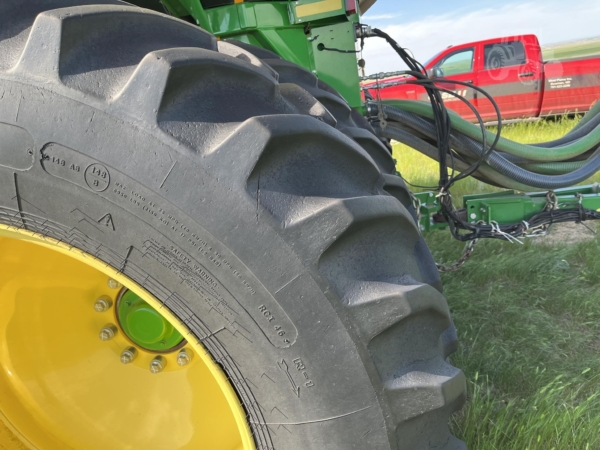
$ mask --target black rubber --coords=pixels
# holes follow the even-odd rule
[[[437,270],[408,210],[385,190],[396,181],[379,170],[393,165],[383,152],[372,154],[356,143],[376,139],[340,133],[342,120],[329,103],[325,108],[306,87],[284,81],[283,64],[266,64],[246,50],[216,39],[188,23],[116,1],[48,0],[5,0],[0,3],[0,222],[63,240],[105,261],[148,289],[188,326],[229,376],[247,412],[258,449],[294,450],[403,449],[456,449],[465,446],[448,432],[448,417],[465,402],[465,379],[446,359],[456,342]]]

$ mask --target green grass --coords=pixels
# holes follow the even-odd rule
[[[459,351],[452,356],[452,362],[464,371],[468,380],[469,399],[465,408],[452,421],[453,432],[466,442],[471,450],[499,450],[600,449],[600,249],[600,237],[580,244],[567,245],[526,242],[522,245],[490,240],[479,243],[471,260],[457,272],[443,274],[445,290],[459,336]],[[532,142],[553,139],[563,134],[576,123],[576,119],[564,119],[552,122],[523,123],[506,127],[505,136],[523,142]],[[393,148],[399,167],[411,182],[434,183],[437,165],[406,147],[398,145]],[[463,247],[462,243],[452,240],[447,231],[427,233],[426,238],[436,261],[447,263],[457,259]],[[459,194],[492,190],[474,180],[467,180],[454,190]]]
[[[589,56],[600,55],[600,39],[595,39],[595,40],[575,42],[576,43],[558,44],[552,46],[544,47],[542,50],[543,60],[561,59],[565,59],[585,57]]]
[[[480,242],[473,257],[459,272],[443,275],[446,293],[459,335],[460,349],[452,358],[453,364],[463,369],[468,380],[470,402],[454,422],[455,433],[467,442],[470,449],[600,449],[600,399],[598,395],[600,368],[600,293],[598,289],[600,274],[600,241],[571,246],[535,244],[528,242],[523,246],[493,241]],[[453,241],[442,231],[426,236],[436,260],[447,262],[457,258],[463,245]]]

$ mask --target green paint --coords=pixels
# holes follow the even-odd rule
[[[543,211],[547,203],[546,192],[524,193],[518,193],[510,190],[493,193],[472,195],[466,195],[462,198],[467,212],[467,218],[469,222],[476,222],[482,220],[488,224],[494,221],[502,225],[526,221],[535,215]],[[570,209],[577,208],[581,197],[581,203],[584,208],[596,210],[600,209],[600,185],[596,184],[554,190],[560,209]]]
[[[362,108],[362,102],[356,53],[345,53],[324,49],[355,50],[355,26],[359,21],[358,14],[346,15],[344,2],[340,0],[339,6],[327,11],[305,16],[298,14],[298,8],[325,3],[329,5],[331,0],[313,0],[249,2],[204,9],[199,0],[161,0],[172,14],[178,17],[191,16],[199,26],[224,40],[236,40],[264,48],[277,54],[282,58],[302,66],[333,87],[355,108]]]
[[[431,191],[426,191],[412,194],[419,200],[421,205],[419,210],[420,216],[420,220],[419,224],[422,231],[428,232],[437,229],[444,229],[447,227],[447,223],[443,222],[436,222],[433,216],[441,210],[439,202],[435,192]]]
[[[463,205],[466,211],[468,221],[474,223],[482,221],[488,225],[493,221],[501,225],[513,224],[528,220],[535,215],[543,211],[547,203],[546,192],[519,193],[512,190],[463,196]],[[585,209],[600,210],[600,184],[596,183],[591,185],[560,189],[554,190],[560,209],[572,209],[577,208],[580,201]],[[437,222],[434,219],[435,214],[440,212],[440,207],[435,192],[427,191],[412,194],[421,201],[420,214],[420,230],[427,232],[447,228],[447,223]]]
[[[120,326],[127,337],[136,344],[143,348],[156,351],[167,350],[176,346],[183,340],[182,336],[160,313],[134,293],[131,291],[126,291],[118,303],[117,312]]]

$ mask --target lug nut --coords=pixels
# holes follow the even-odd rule
[[[132,362],[133,362],[137,355],[137,350],[133,347],[129,347],[122,352],[120,357],[120,361],[124,364],[128,364]]]
[[[161,356],[157,356],[151,361],[150,366],[150,372],[154,374],[155,374],[159,373],[163,371],[166,365],[166,359]]]
[[[177,357],[177,364],[182,367],[188,365],[192,360],[192,354],[189,350],[185,349],[182,349],[179,353]]]
[[[115,325],[111,324],[106,324],[101,330],[99,334],[100,339],[103,341],[108,341],[114,338],[117,332],[117,328]]]
[[[96,312],[100,312],[98,313],[104,312],[111,308],[112,304],[112,300],[107,296],[102,296],[98,298],[94,304],[94,308]]]
[[[122,287],[121,283],[111,278],[109,278],[107,283],[109,288],[113,289],[117,289],[121,287]]]

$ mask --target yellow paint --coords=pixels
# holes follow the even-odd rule
[[[98,296],[107,295],[115,300],[120,289],[110,289],[107,284],[109,276],[132,290],[160,311],[185,337],[190,332],[148,292],[96,258],[54,240],[22,230],[0,225],[0,421],[0,449],[62,449],[93,450],[120,449],[127,450],[162,449],[255,450],[254,444],[244,411],[226,376],[202,346],[193,339],[185,347],[195,354],[192,363],[182,368],[175,364],[176,353],[165,355],[168,364],[164,372],[154,375],[146,368],[154,355],[141,351],[134,364],[122,365],[118,355],[129,343],[120,332],[113,341],[103,342],[97,336],[103,324],[114,322],[114,309],[101,313],[94,312],[93,303]],[[22,442],[16,445],[15,436]]]
[[[303,18],[308,16],[312,16],[337,10],[342,9],[342,0],[322,0],[317,2],[307,3],[296,6],[296,16],[299,18]]]

